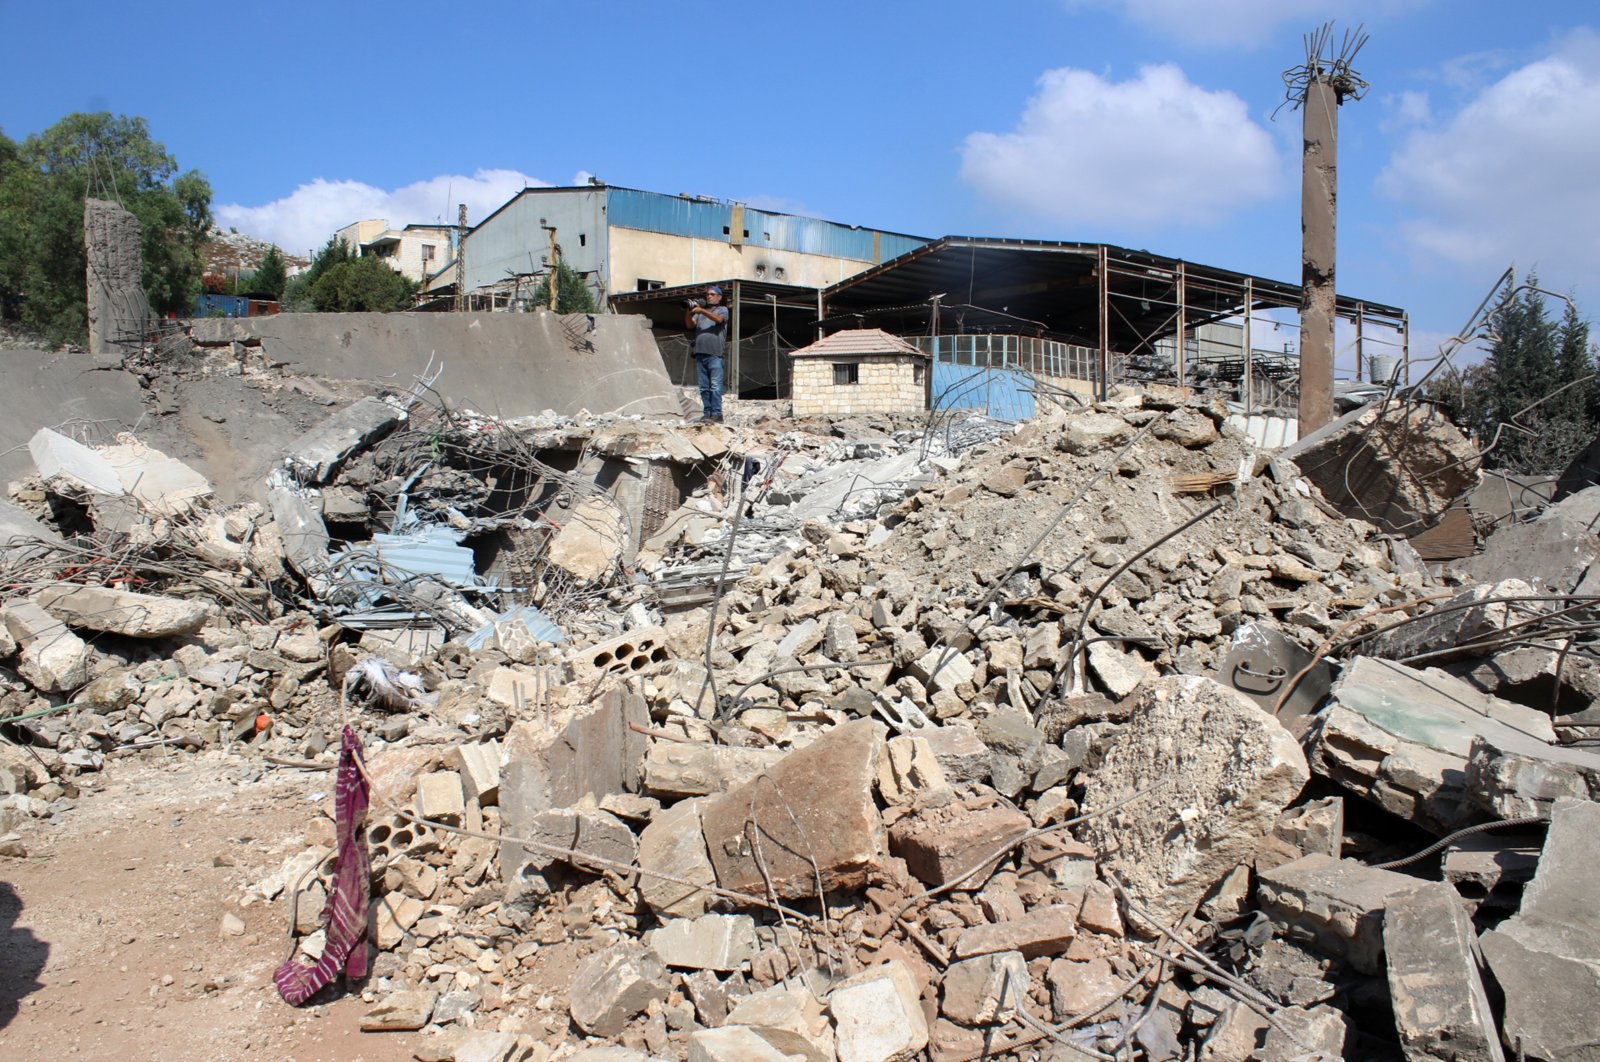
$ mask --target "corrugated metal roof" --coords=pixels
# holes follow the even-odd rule
[[[835,333],[806,347],[793,351],[791,357],[855,356],[893,354],[908,354],[927,359],[927,354],[910,343],[881,329],[879,328],[843,330]]]

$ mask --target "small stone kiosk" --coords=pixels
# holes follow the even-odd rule
[[[792,393],[794,416],[833,416],[888,412],[918,412],[927,409],[927,377],[929,357],[913,345],[880,329],[841,330],[811,345],[793,352]]]

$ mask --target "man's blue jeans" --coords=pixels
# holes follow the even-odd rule
[[[724,356],[704,354],[694,354],[698,367],[698,380],[704,418],[721,420],[722,416],[722,397],[724,385],[725,365]]]

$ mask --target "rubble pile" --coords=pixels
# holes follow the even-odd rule
[[[6,666],[0,775],[0,853],[24,852],[29,831],[70,812],[81,778],[154,744],[269,770],[329,771],[345,724],[365,742],[374,960],[361,992],[367,1031],[425,1030],[418,1059],[963,1060],[981,1058],[1583,1058],[1597,1038],[1600,921],[1578,889],[1600,789],[1600,755],[1590,748],[1600,687],[1571,550],[1527,543],[1572,540],[1575,514],[1506,528],[1525,571],[1467,565],[1435,572],[1396,534],[1347,514],[1362,503],[1358,476],[1335,510],[1317,485],[1371,421],[1356,417],[1293,459],[1254,451],[1210,401],[1152,387],[1015,426],[974,419],[940,429],[886,417],[815,434],[769,420],[692,428],[630,417],[492,419],[406,394],[360,400],[304,436],[253,501],[225,507],[171,459],[123,441],[116,453],[41,434],[37,476],[11,495],[62,538],[11,543],[0,647]],[[238,880],[237,909],[272,906],[315,963],[336,871],[334,796],[326,798],[273,874]],[[1410,498],[1443,508],[1433,479],[1385,495],[1390,528],[1407,524]],[[1422,416],[1407,431],[1448,431]]]

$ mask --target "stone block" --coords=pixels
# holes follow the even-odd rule
[[[376,942],[380,950],[388,951],[398,947],[405,939],[406,935],[421,918],[425,911],[425,905],[415,897],[394,891],[375,903],[376,910],[375,919]]]
[[[886,753],[880,760],[878,774],[879,791],[887,804],[894,805],[906,805],[935,793],[949,792],[949,785],[931,747],[925,739],[912,735],[904,735],[889,739],[886,746]]]
[[[708,854],[700,821],[701,800],[690,799],[680,802],[656,814],[640,835],[638,846],[638,863],[644,869],[657,871],[683,880],[705,885],[716,885],[716,877]],[[692,919],[705,913],[711,893],[648,875],[640,875],[638,886],[641,899],[658,914]]]
[[[1396,660],[1424,653],[1437,653],[1490,636],[1520,619],[1517,604],[1510,602],[1482,604],[1490,599],[1528,596],[1539,592],[1522,579],[1505,579],[1475,586],[1448,600],[1437,603],[1430,612],[1424,613],[1413,621],[1376,636],[1363,644],[1368,655]],[[1459,653],[1434,657],[1436,662],[1464,655],[1477,655],[1478,650],[1464,650]]]
[[[90,681],[93,655],[88,645],[61,622],[32,601],[18,600],[5,604],[2,614],[6,628],[21,650],[17,672],[35,688],[45,692],[71,692]]]
[[[105,587],[61,584],[41,589],[36,597],[38,604],[53,616],[73,627],[139,638],[160,638],[198,631],[204,623],[210,609],[204,601],[140,594]]]
[[[974,926],[964,929],[957,938],[954,949],[955,957],[963,959],[988,954],[1010,951],[1020,952],[1027,958],[1056,954],[1064,950],[1075,938],[1077,925],[1077,907],[1065,905],[1054,905],[1031,909],[1020,917],[1002,922]]]
[[[723,1024],[750,1026],[770,1042],[777,1045],[783,1037],[773,1035],[781,1033],[800,1038],[810,1048],[807,1057],[813,1052],[824,1062],[833,1062],[835,1047],[832,1027],[824,1007],[803,983],[791,982],[756,991],[739,999],[727,1013]]]
[[[500,750],[497,742],[490,740],[479,744],[456,746],[445,756],[445,764],[459,775],[466,798],[476,801],[480,807],[494,806],[498,800],[500,780]]]
[[[929,887],[941,886],[970,870],[982,859],[990,855],[1007,842],[1015,840],[1031,828],[1031,823],[1025,814],[1006,804],[971,811],[959,806],[946,805],[901,818],[889,831],[890,851],[905,860],[911,873]]]
[[[1132,434],[1133,429],[1123,417],[1109,413],[1088,412],[1074,415],[1062,425],[1056,439],[1056,447],[1067,454],[1086,455],[1110,448],[1123,442]]]
[[[1354,860],[1334,859],[1324,855],[1311,855],[1258,873],[1257,894],[1262,910],[1292,939],[1310,943],[1332,956],[1345,958],[1356,970],[1373,976],[1381,972],[1383,953],[1383,915],[1388,903],[1411,894],[1426,883],[1422,880],[1395,872],[1376,869]]]
[[[728,971],[737,969],[755,956],[757,949],[754,919],[746,915],[707,914],[696,918],[674,919],[646,935],[646,943],[668,967]]]
[[[862,887],[885,853],[885,830],[872,793],[886,728],[874,720],[859,720],[839,725],[809,745],[787,754],[760,778],[708,801],[702,813],[703,830],[719,885],[730,890],[762,894],[769,884],[780,898],[795,899],[815,896],[818,870],[824,891]],[[758,850],[765,869],[757,866]]]
[[[1117,976],[1106,959],[1098,958],[1083,962],[1057,958],[1049,966],[1046,978],[1050,993],[1053,1020],[1059,1022],[1090,1012],[1117,998],[1125,980]]]
[[[749,781],[778,762],[785,755],[781,750],[738,748],[727,746],[695,745],[662,741],[651,745],[644,761],[643,786],[648,793],[667,800],[717,794]]]
[[[960,785],[988,781],[991,761],[990,751],[971,725],[962,720],[941,726],[919,729],[913,733],[916,738],[926,741],[949,782],[953,785]]]
[[[460,825],[464,818],[465,804],[461,778],[455,771],[442,771],[425,774],[418,781],[417,805],[418,813],[423,818],[451,825]]]
[[[1384,913],[1383,936],[1395,1024],[1408,1060],[1440,1060],[1444,1062],[1504,1062],[1495,1022],[1482,981],[1474,931],[1453,888],[1443,883],[1431,883],[1389,902]]]
[[[431,1018],[437,997],[436,993],[425,991],[402,991],[390,993],[362,1015],[359,1026],[363,1032],[411,1031],[423,1028]]]
[[[689,1062],[793,1062],[793,1055],[776,1047],[754,1029],[744,1026],[726,1026],[721,1028],[701,1030],[690,1035],[686,1057]]]
[[[1287,810],[1278,817],[1273,829],[1274,835],[1299,849],[1304,854],[1326,854],[1333,858],[1341,858],[1344,832],[1344,813],[1343,798],[1330,797]]]
[[[928,1044],[928,1025],[920,1003],[920,989],[910,968],[898,959],[846,978],[829,993],[829,1006],[835,1021],[836,1050],[839,1062],[903,1062],[917,1056]]]
[[[930,693],[937,691],[951,691],[963,684],[970,684],[976,673],[975,665],[962,653],[947,647],[936,647],[929,650],[910,666],[910,673],[927,687]]]
[[[1594,902],[1595,839],[1600,836],[1600,803],[1562,799],[1552,806],[1551,822],[1535,876],[1524,893],[1521,909],[1515,916],[1482,935],[1480,942],[1491,972],[1504,996],[1504,1038],[1528,1059],[1593,1059],[1600,1036],[1600,916]]]
[[[1026,959],[1019,950],[984,955],[951,963],[942,982],[940,1012],[951,1020],[967,1026],[986,1025],[1010,1021],[1021,1004],[1028,996],[1030,982]]]
[[[645,1010],[654,1001],[665,1000],[671,988],[668,972],[657,957],[641,944],[626,940],[582,960],[576,969],[569,993],[569,1012],[574,1022],[588,1035],[616,1037],[631,1019]]]
[[[1122,699],[1132,694],[1142,683],[1158,676],[1157,670],[1135,651],[1125,651],[1110,642],[1098,641],[1090,644],[1087,655],[1090,669],[1112,697]]]
[[[1087,822],[1080,835],[1138,900],[1163,917],[1187,910],[1234,867],[1249,860],[1259,842],[1269,834],[1279,813],[1297,797],[1310,775],[1297,742],[1278,721],[1235,690],[1200,676],[1171,676],[1145,683],[1122,733],[1087,782],[1083,804],[1086,811],[1109,808],[1148,790],[1148,794],[1126,807]]]
[[[112,496],[124,494],[122,485],[114,467],[95,450],[48,428],[41,428],[30,438],[28,449],[41,478],[47,485],[59,485],[74,490]]]

